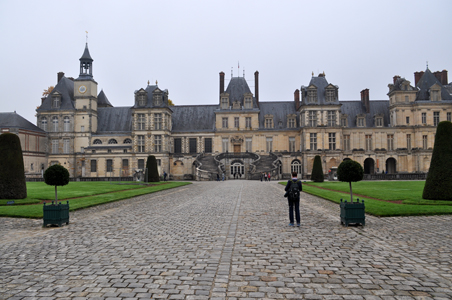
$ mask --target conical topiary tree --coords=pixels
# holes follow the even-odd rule
[[[54,165],[47,168],[47,169],[44,173],[44,179],[46,184],[55,186],[55,202],[59,201],[58,200],[57,193],[57,186],[63,186],[68,184],[69,182],[69,173],[67,169],[60,165]]]
[[[311,174],[311,180],[314,182],[324,182],[324,174],[323,174],[321,158],[319,155],[316,155],[314,159],[313,168]]]
[[[438,124],[435,139],[434,147],[428,175],[425,184],[422,197],[425,199],[436,200],[452,200],[452,123],[448,121],[443,121]]]
[[[27,191],[25,178],[23,157],[19,138],[16,134],[8,133],[4,133],[0,135],[0,199],[23,199],[27,197]]]
[[[339,166],[337,172],[339,182],[340,181],[345,182],[349,182],[351,201],[352,203],[353,201],[352,187],[351,182],[355,182],[360,181],[363,179],[364,173],[363,167],[357,162],[353,160],[344,160]]]
[[[146,165],[147,171],[147,176],[145,176],[145,182],[159,182],[159,175],[158,171],[157,162],[155,156],[151,155],[149,155],[147,159]]]

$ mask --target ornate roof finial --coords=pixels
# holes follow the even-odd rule
[[[426,61],[426,67],[428,70],[428,61]]]
[[[86,45],[88,42],[88,31],[84,31],[86,32]]]
[[[156,80],[155,84],[156,82],[156,85],[158,85],[158,81]]]
[[[147,85],[151,84],[150,83],[149,79],[147,82]]]
[[[314,72],[312,70],[312,77],[314,77]]]

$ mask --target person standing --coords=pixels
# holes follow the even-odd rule
[[[164,181],[167,181],[167,174],[165,170],[163,174]]]
[[[225,179],[225,175],[226,174],[222,173],[222,181],[226,180]]]
[[[268,181],[270,181],[271,177],[271,172],[269,172],[267,178],[268,176]]]
[[[292,172],[292,179],[289,180],[285,188],[286,193],[284,196],[288,198],[289,210],[289,219],[290,221],[289,226],[294,226],[294,212],[298,228],[300,225],[300,213],[299,209],[300,197],[300,193],[302,190],[302,186],[301,182],[297,178],[297,172]]]
[[[264,172],[264,178],[266,182],[268,178],[267,175],[267,174],[268,173]]]

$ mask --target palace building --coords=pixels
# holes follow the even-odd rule
[[[51,93],[43,99],[37,111],[37,137],[45,136],[45,158],[27,159],[25,167],[28,173],[38,165],[44,168],[53,164],[60,164],[68,168],[71,178],[98,179],[116,177],[130,178],[145,167],[146,158],[151,154],[156,157],[161,175],[165,171],[172,179],[208,180],[224,173],[227,178],[258,179],[263,172],[271,172],[275,179],[289,178],[291,171],[297,171],[301,178],[309,179],[315,155],[321,155],[325,176],[345,159],[357,160],[363,166],[366,174],[420,174],[428,172],[437,124],[445,120],[451,121],[452,105],[452,85],[447,82],[447,71],[431,72],[428,68],[423,72],[416,72],[413,83],[396,75],[388,86],[388,100],[369,100],[369,89],[362,90],[360,101],[340,101],[338,86],[328,82],[324,73],[314,76],[294,92],[294,99],[287,101],[261,101],[259,93],[259,72],[254,72],[254,90],[251,90],[243,77],[232,77],[227,83],[223,72],[219,73],[219,98],[211,105],[169,105],[168,90],[149,84],[136,90],[129,107],[113,107],[103,90],[99,92],[93,74],[93,62],[87,44],[80,60],[80,73],[77,79],[65,77],[63,72],[58,73],[58,81]]]

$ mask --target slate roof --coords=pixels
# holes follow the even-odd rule
[[[214,111],[218,109],[218,105],[193,105],[189,106],[172,106],[171,108],[173,112],[172,117],[172,133],[189,132],[213,132],[215,129],[215,115]]]
[[[130,107],[98,107],[98,127],[97,134],[108,133],[119,133],[130,132],[131,134],[132,128],[132,111]]]
[[[0,113],[0,128],[15,128],[33,131],[39,132],[45,134],[45,131],[44,131],[24,118],[18,114],[14,112],[8,112],[4,113]]]
[[[419,90],[416,96],[416,101],[428,100],[430,99],[430,95],[429,91],[431,87],[435,84],[437,84],[442,87],[441,88],[441,96],[442,100],[452,100],[452,96],[448,91],[440,82],[432,72],[427,68],[423,75],[418,82],[416,86]]]
[[[98,107],[113,107],[111,103],[109,101],[103,90],[102,89],[97,98]]]
[[[302,103],[306,105],[320,104],[321,105],[328,105],[332,104],[335,105],[339,104],[338,96],[336,100],[336,101],[327,103],[325,100],[325,96],[326,94],[325,90],[326,88],[329,84],[324,75],[322,76],[319,75],[318,77],[312,77],[310,82],[308,86],[301,86],[300,90],[305,97],[302,97],[301,102]],[[308,103],[307,100],[307,88],[312,85],[313,85],[318,88],[317,89],[317,97],[318,99],[316,103]],[[335,88],[338,89],[338,86],[334,85]]]
[[[61,80],[57,84],[49,95],[45,99],[42,104],[36,111],[46,111],[69,110],[75,110],[74,103],[74,82],[70,79],[63,76]],[[52,108],[52,96],[55,92],[59,92],[61,95],[61,104],[59,108]]]
[[[273,101],[271,102],[260,102],[259,126],[259,130],[278,130],[287,128],[287,119],[288,115],[293,114],[297,115],[296,122],[296,126],[298,129],[300,125],[299,122],[298,114],[295,108],[295,101]],[[265,115],[269,115],[267,114],[273,115],[273,120],[274,128],[271,129],[265,128]]]
[[[375,115],[379,114],[383,115],[383,127],[388,127],[390,119],[389,118],[389,100],[373,100],[369,101],[370,113],[366,114],[366,110],[364,106],[361,101],[340,101],[341,105],[341,113],[347,114],[348,128],[356,128],[356,118],[358,114],[365,114],[366,120],[366,127],[375,127]]]
[[[87,60],[92,62],[93,60],[90,55],[88,47],[88,46],[87,42],[86,44],[83,55],[82,56],[79,60],[81,61],[83,60]]]
[[[168,102],[168,91],[167,89],[163,90],[160,91],[162,91],[161,96],[162,94],[162,104],[157,106],[158,105],[155,105],[153,100],[154,98],[154,92],[158,87],[158,85],[146,85],[148,86],[144,89],[147,93],[147,101],[145,106],[138,106],[136,102],[135,103],[133,107],[134,108],[142,108],[147,107],[145,108],[154,107],[169,107]],[[141,90],[135,90],[135,94]]]
[[[251,93],[251,91],[244,77],[232,77],[225,92],[229,94],[230,106],[233,102],[238,101],[242,104],[242,107],[244,104],[244,94],[247,93]]]

